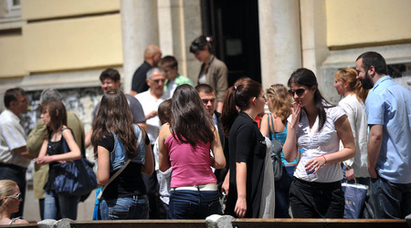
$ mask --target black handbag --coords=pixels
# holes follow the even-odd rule
[[[68,162],[54,166],[56,174],[55,179],[53,184],[55,192],[62,194],[70,195],[79,196],[89,195],[91,191],[97,188],[97,182],[96,175],[93,170],[94,163],[82,156],[81,159]],[[66,141],[62,135],[61,141],[62,147],[63,152],[66,153],[70,151]],[[70,129],[70,130],[74,138],[72,130]],[[62,130],[69,129],[70,128],[66,128]]]
[[[275,130],[272,113],[268,114],[268,118],[271,120],[268,122],[269,126],[269,130],[270,128],[270,121],[273,128],[273,139],[270,141],[272,142],[271,147],[271,158],[273,167],[274,179],[276,181],[281,179],[283,170],[282,165],[281,153],[283,148],[283,143],[275,138]]]

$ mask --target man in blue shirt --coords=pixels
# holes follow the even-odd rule
[[[358,72],[358,79],[362,81],[362,86],[366,89],[371,89],[366,100],[365,105],[367,116],[367,121],[370,128],[368,146],[368,168],[371,179],[371,196],[374,203],[374,209],[376,218],[387,218],[404,219],[406,215],[411,214],[411,96],[411,92],[395,82],[392,79],[387,73],[387,68],[385,60],[379,53],[373,52],[365,52],[358,57],[356,61],[356,69]]]

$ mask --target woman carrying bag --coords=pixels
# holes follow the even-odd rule
[[[60,163],[70,162],[81,158],[81,152],[74,138],[71,130],[67,126],[67,116],[65,107],[61,101],[55,100],[51,100],[43,103],[41,117],[47,127],[48,134],[42,145],[38,158],[35,160],[38,165],[42,165],[49,164],[49,178],[44,188],[46,192],[44,212],[44,219],[51,219],[68,218],[76,220],[77,216],[77,207],[81,196],[62,194],[56,191],[54,182],[56,177],[61,169]],[[68,146],[69,152],[65,153],[64,152],[62,140],[66,142]]]
[[[142,177],[142,172],[150,176],[154,169],[153,158],[149,140],[145,132],[133,123],[133,118],[125,95],[119,90],[111,90],[103,95],[100,106],[93,124],[93,133],[91,139],[95,156],[98,160],[97,179],[101,184],[106,185],[103,191],[99,206],[100,214],[102,220],[126,219],[148,219],[149,213],[149,204],[146,193],[146,189]]]

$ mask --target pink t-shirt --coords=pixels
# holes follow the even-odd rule
[[[176,137],[175,139],[172,135],[165,140],[165,145],[169,153],[172,170],[171,183],[171,187],[178,187],[198,185],[206,184],[211,183],[216,183],[216,178],[214,174],[211,169],[210,150],[210,142],[205,144],[201,142],[197,143],[196,147],[194,148],[188,143],[181,143]]]

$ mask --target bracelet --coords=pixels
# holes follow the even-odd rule
[[[324,155],[320,155],[324,158],[325,162],[326,165],[327,161]]]

